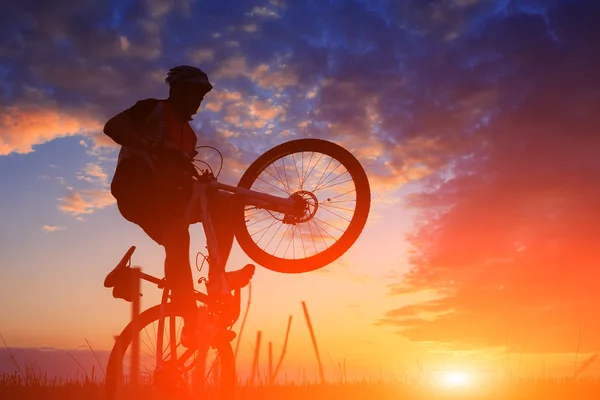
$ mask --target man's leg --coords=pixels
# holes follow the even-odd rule
[[[225,192],[216,192],[207,200],[213,205],[209,207],[212,222],[220,252],[222,263],[221,265],[211,266],[209,270],[209,282],[217,282],[221,274],[225,273],[225,277],[227,281],[227,285],[230,290],[246,286],[254,274],[255,269],[254,265],[249,264],[239,270],[225,272],[225,267],[232,248],[234,236],[232,217],[233,196],[229,193]]]
[[[177,304],[184,310],[184,316],[185,324],[195,324],[197,315],[197,308],[194,296],[194,285],[192,272],[189,257],[190,239],[189,226],[183,218],[176,218],[166,225],[163,232],[162,243],[165,249],[165,275],[168,283],[170,283],[172,291],[172,301]]]
[[[234,237],[234,233],[232,228],[231,213],[232,197],[230,193],[217,191],[213,193],[208,197],[210,214],[219,249],[222,264],[213,266],[209,269],[209,281],[218,277],[221,273],[225,272],[225,267],[232,248]]]

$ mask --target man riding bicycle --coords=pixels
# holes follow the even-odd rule
[[[188,171],[196,154],[197,137],[189,123],[197,112],[204,97],[213,88],[206,73],[195,67],[182,65],[172,68],[164,81],[170,86],[168,98],[161,100],[151,98],[139,101],[133,106],[110,119],[104,127],[104,133],[121,146],[117,166],[111,185],[111,192],[117,201],[118,209],[124,218],[138,225],[156,242],[165,248],[165,276],[171,287],[173,302],[179,304],[184,311],[185,326],[182,335],[182,345],[189,347],[193,343],[198,311],[194,295],[194,285],[190,261],[190,224],[199,221],[186,219],[186,210],[192,197],[194,178]],[[250,264],[238,271],[224,273],[224,266],[232,247],[234,235],[229,222],[231,198],[216,192],[209,195],[211,217],[214,222],[222,264],[211,265],[208,278],[209,284],[218,285],[224,276],[228,291],[246,286],[254,273],[254,266]]]

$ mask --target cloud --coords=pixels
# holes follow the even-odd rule
[[[207,100],[205,100],[203,107],[204,108],[216,113],[220,112],[222,108],[225,103],[237,102],[242,100],[242,95],[240,92],[230,91],[225,89],[220,91],[212,92],[209,94]]]
[[[7,155],[13,153],[25,154],[34,151],[33,146],[41,144],[62,137],[86,134],[101,128],[98,121],[81,113],[73,113],[63,112],[53,105],[46,108],[41,108],[24,106],[6,107],[0,108],[0,155]]]
[[[75,216],[79,216],[82,214],[89,214],[98,209],[102,209],[115,203],[115,199],[109,191],[105,189],[87,189],[79,191],[73,191],[63,198],[59,198],[59,209],[68,214]]]
[[[262,6],[256,6],[252,8],[252,10],[247,14],[250,16],[256,17],[271,18],[279,18],[280,16],[276,10],[268,7]]]
[[[48,232],[53,232],[63,230],[67,229],[66,228],[61,226],[49,225],[44,225],[42,228],[43,231]]]
[[[274,105],[274,101],[270,100],[255,100],[250,103],[248,110],[249,115],[258,118],[262,120],[272,120],[281,115],[285,115],[285,111],[282,106]]]
[[[487,349],[506,345],[506,333],[522,335],[531,332],[525,353],[567,353],[575,351],[571,336],[580,327],[587,337],[600,335],[600,319],[592,311],[600,300],[599,282],[600,190],[596,183],[600,178],[600,139],[594,127],[600,124],[600,103],[597,96],[600,66],[600,51],[586,39],[600,34],[598,26],[589,15],[600,11],[598,2],[564,2],[535,13],[516,13],[487,24],[478,37],[462,39],[465,51],[500,55],[469,68],[471,76],[457,76],[456,87],[464,87],[477,81],[486,82],[488,87],[462,94],[451,119],[433,123],[439,128],[459,122],[473,128],[429,142],[432,146],[416,158],[429,154],[438,155],[428,163],[439,167],[424,178],[425,190],[412,196],[409,203],[421,213],[414,230],[408,238],[413,248],[411,260],[413,267],[401,280],[390,285],[391,296],[430,292],[436,293],[435,298],[389,311],[377,323],[397,327],[400,334],[415,342],[432,342],[451,350]],[[582,341],[579,352],[597,352],[600,348],[595,341]],[[445,151],[454,156],[443,163]],[[517,351],[516,347],[509,344],[509,351]]]
[[[26,2],[12,4],[0,17],[3,56],[0,65],[0,106],[58,115],[80,121],[67,129],[71,135],[81,127],[95,126],[87,134],[97,150],[113,151],[118,147],[98,130],[106,119],[146,97],[166,97],[165,72],[174,65],[188,61],[201,64],[215,84],[215,89],[207,96],[203,111],[193,119],[201,141],[223,150],[226,165],[239,172],[263,151],[281,142],[283,136],[312,136],[336,141],[356,154],[367,170],[375,193],[390,195],[409,182],[426,181],[436,185],[461,172],[459,163],[466,164],[498,144],[495,137],[517,131],[514,123],[499,129],[498,121],[521,107],[530,94],[539,92],[539,110],[552,106],[550,99],[576,115],[596,111],[597,101],[593,92],[565,101],[555,95],[594,79],[595,53],[576,57],[581,66],[573,68],[570,53],[582,54],[588,40],[572,31],[574,16],[587,6],[590,16],[596,11],[593,1],[557,1],[483,2],[479,1],[325,2],[238,1],[228,7],[210,6],[205,2],[177,1],[144,1],[134,7],[122,2],[85,0],[79,7],[70,7],[67,1],[32,7]],[[66,134],[55,129],[40,135],[37,128],[23,144],[19,135],[2,130],[2,153],[31,151],[32,146]],[[545,119],[562,109],[545,113],[532,109],[537,118]],[[31,14],[38,23],[29,23]]]
[[[248,24],[241,26],[241,30],[248,33],[256,32],[259,30],[258,25],[254,24]]]
[[[108,176],[100,165],[92,163],[87,163],[84,167],[82,171],[77,174],[77,179],[84,180],[93,183],[99,183],[105,185],[107,182]]]
[[[236,55],[224,60],[219,64],[219,68],[211,75],[211,79],[219,80],[222,79],[231,79],[246,75],[248,68],[247,61],[244,56]]]
[[[208,48],[201,48],[199,49],[191,50],[188,54],[188,56],[193,63],[197,64],[201,64],[209,61],[213,61],[215,57],[215,53],[214,49]]]
[[[299,80],[298,76],[289,65],[281,65],[274,69],[266,64],[260,64],[250,75],[251,79],[260,87],[274,90],[278,90],[298,84]]]

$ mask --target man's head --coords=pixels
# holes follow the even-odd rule
[[[213,87],[210,83],[207,74],[198,68],[190,66],[183,65],[172,68],[168,73],[165,82],[170,85],[169,98],[174,103],[176,107],[184,116],[189,117],[196,114],[206,93],[210,92]]]

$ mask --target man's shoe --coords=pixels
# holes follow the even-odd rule
[[[248,264],[241,269],[234,271],[226,272],[225,275],[227,282],[228,290],[233,291],[237,289],[240,289],[248,285],[255,271],[255,265],[251,264]]]

